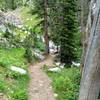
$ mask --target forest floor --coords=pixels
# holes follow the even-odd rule
[[[54,66],[53,63],[53,59],[54,57],[53,56],[49,56],[49,58],[48,56],[46,60],[45,58],[45,60],[30,66],[29,69],[30,77],[29,92],[29,100],[55,100],[54,93],[52,89],[51,83],[52,81],[51,80],[42,69],[44,65],[50,66]]]

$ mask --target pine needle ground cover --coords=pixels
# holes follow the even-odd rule
[[[27,70],[27,62],[25,58],[24,57],[25,50],[22,48],[5,49],[1,49],[0,47],[0,93],[4,93],[9,99],[10,100],[27,100],[27,87],[29,80],[29,78],[28,73],[24,75],[22,75],[16,72],[10,70],[10,66],[15,66],[20,67],[26,70]]]

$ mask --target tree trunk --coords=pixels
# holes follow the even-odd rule
[[[44,0],[44,32],[45,32],[44,36],[46,49],[46,54],[49,54],[49,42],[48,29],[48,18],[47,9],[48,7],[47,0]]]
[[[91,28],[91,32],[90,36],[86,53],[86,57],[85,58],[83,71],[82,76],[80,91],[79,100],[97,100],[98,98],[98,97],[100,90],[100,0],[96,0],[98,1],[95,1],[96,6],[95,11],[96,11],[94,16],[96,16],[93,19],[93,24]]]
[[[83,51],[81,59],[81,72],[82,70],[84,65],[85,55],[86,57],[87,46],[88,42],[87,44],[88,41],[87,41],[89,37],[90,36],[88,36],[90,32],[87,31],[89,31],[89,27],[91,27],[91,23],[90,25],[91,20],[90,15],[91,17],[91,10],[89,13],[90,8],[89,3],[90,5],[90,0],[80,0],[80,5],[81,11],[80,16],[80,20],[81,24],[80,22],[81,28],[81,43],[83,46]]]
[[[90,6],[89,7],[87,7],[87,11],[86,11],[86,5],[85,6],[82,6],[84,8],[85,7],[85,10],[84,9],[82,9],[83,11],[81,11],[83,14],[81,16],[83,16],[83,17],[81,17],[81,19],[83,22],[81,22],[81,31],[83,35],[82,35],[83,53],[82,53],[82,57],[81,57],[81,72],[84,66],[84,61],[85,61],[86,53],[87,52],[87,47],[88,47],[88,40],[90,35],[90,30],[91,30],[91,3],[88,0],[86,0],[86,3],[85,4],[88,3],[88,6],[90,4]],[[87,19],[87,24],[86,25],[84,24],[84,15],[86,15],[86,14],[84,14],[84,12],[87,12],[88,14],[87,16],[85,16],[85,19]],[[82,2],[83,0],[81,2],[81,5],[82,5],[82,3],[84,3],[84,2]],[[82,29],[82,27],[85,27]],[[87,18],[86,18],[87,17]],[[83,19],[83,20],[82,19]],[[86,22],[86,21],[85,21]],[[83,24],[82,24],[83,23]]]

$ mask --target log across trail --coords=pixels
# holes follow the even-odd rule
[[[47,59],[41,62],[30,66],[29,68],[30,78],[31,78],[29,86],[29,100],[55,100],[54,95],[52,88],[51,83],[52,82],[50,78],[43,72],[42,67],[45,65],[49,66],[53,66],[53,56],[49,56]]]

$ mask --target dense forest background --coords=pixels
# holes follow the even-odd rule
[[[52,81],[52,85],[55,97],[55,99],[60,100],[77,100],[78,96],[80,100],[95,100],[98,98],[99,90],[99,54],[100,52],[99,47],[100,45],[99,40],[100,36],[99,34],[100,30],[99,28],[99,24],[100,0],[0,0],[0,100],[29,100],[29,96],[28,89],[30,83],[32,79],[29,71],[30,65],[34,66],[35,63],[43,62],[50,57],[47,56],[53,56],[53,66],[43,64],[45,65],[40,69],[50,77]],[[81,79],[81,85],[79,84]]]

